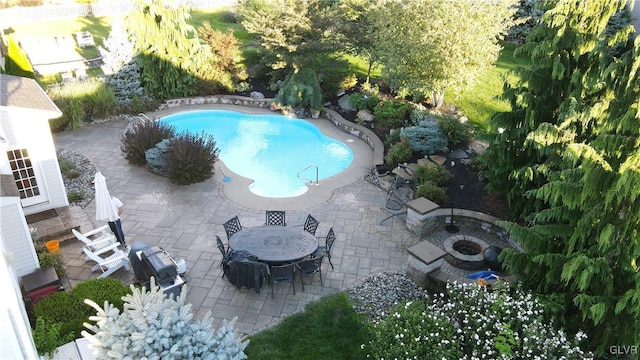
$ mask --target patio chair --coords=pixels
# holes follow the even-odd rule
[[[270,282],[272,298],[274,298],[274,293],[273,286],[274,288],[274,283],[284,281],[290,281],[293,288],[294,295],[296,294],[295,285],[295,273],[296,263],[289,263],[291,264],[279,265],[273,265],[269,266],[269,282]]]
[[[331,227],[325,239],[325,246],[319,246],[317,250],[312,254],[312,258],[317,258],[327,256],[328,259],[333,270],[334,267],[331,261],[331,250],[336,239],[335,233],[334,232],[333,227]]]
[[[217,247],[220,251],[222,255],[221,267],[223,267],[223,272],[222,277],[224,278],[225,273],[224,268],[226,264],[227,267],[226,260],[227,250],[224,244],[218,235],[216,238]]]
[[[313,281],[313,276],[317,273],[319,274],[321,286],[323,287],[322,274],[321,267],[324,256],[321,256],[309,259],[303,260],[296,263],[300,276],[302,287],[303,292],[304,290],[304,276],[312,276],[311,284]]]
[[[119,249],[117,247],[113,247],[113,253],[106,257],[102,257],[89,250],[85,247],[83,251],[88,258],[96,262],[96,265],[92,267],[92,272],[99,269],[103,272],[98,278],[104,278],[110,275],[119,269],[123,267],[128,271],[132,270],[131,269],[128,255]]]
[[[281,211],[267,210],[266,213],[266,218],[265,225],[272,226],[286,226],[285,215],[285,211]]]
[[[234,216],[233,218],[223,224],[227,237],[228,241],[230,239],[232,235],[241,230],[242,230],[242,226],[238,217]]]
[[[396,176],[388,191],[383,210],[390,212],[392,214],[380,221],[379,225],[382,225],[386,221],[397,216],[402,216],[406,214],[405,205],[414,198],[416,190],[415,188],[414,173],[410,167],[406,165],[398,165],[398,168]],[[403,172],[412,179],[408,179],[402,176]]]
[[[316,231],[319,225],[319,222],[310,214],[308,214],[304,224],[304,231],[305,231],[315,236]]]
[[[114,244],[118,243],[116,238],[110,231],[108,225],[105,225],[101,227],[90,231],[83,234],[79,232],[75,229],[72,229],[72,232],[76,238],[84,243],[86,248],[97,255],[110,250],[110,246]]]

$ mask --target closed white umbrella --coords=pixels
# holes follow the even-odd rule
[[[114,205],[106,184],[106,179],[100,172],[96,172],[94,180],[96,211],[96,220],[103,221],[113,222],[119,219],[118,210],[116,206]]]

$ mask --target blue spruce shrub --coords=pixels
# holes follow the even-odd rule
[[[420,152],[424,154],[432,154],[446,147],[448,142],[446,137],[442,132],[437,122],[426,120],[418,122],[418,125],[401,129],[401,136],[408,139],[414,151]]]

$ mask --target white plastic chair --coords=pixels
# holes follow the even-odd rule
[[[72,228],[72,232],[76,238],[84,243],[86,248],[97,255],[99,255],[109,250],[111,245],[115,244],[119,244],[116,238],[109,230],[108,224],[83,234]]]
[[[98,278],[104,278],[110,275],[122,267],[125,267],[126,271],[131,271],[128,255],[117,247],[117,244],[112,244],[110,250],[113,250],[113,254],[110,255],[104,258],[90,251],[86,247],[82,249],[83,251],[89,259],[95,261],[96,265],[92,267],[92,271],[95,271],[99,269],[103,272]]]

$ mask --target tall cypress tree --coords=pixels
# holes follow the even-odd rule
[[[638,75],[640,42],[630,43],[631,27],[607,28],[612,16],[627,9],[629,0],[590,1],[564,0],[559,2],[543,16],[543,23],[528,38],[521,51],[531,56],[534,65],[529,69],[520,69],[521,80],[516,86],[506,87],[504,95],[511,103],[512,111],[494,116],[495,126],[505,129],[492,143],[487,154],[497,165],[488,171],[492,188],[506,190],[515,211],[525,220],[524,225],[506,222],[505,227],[524,249],[523,254],[513,250],[505,251],[503,257],[508,269],[519,277],[523,284],[544,296],[568,328],[586,330],[596,351],[603,352],[611,345],[637,345],[640,341],[640,241],[638,234],[640,213],[636,199],[640,188],[639,100],[640,96]]]

